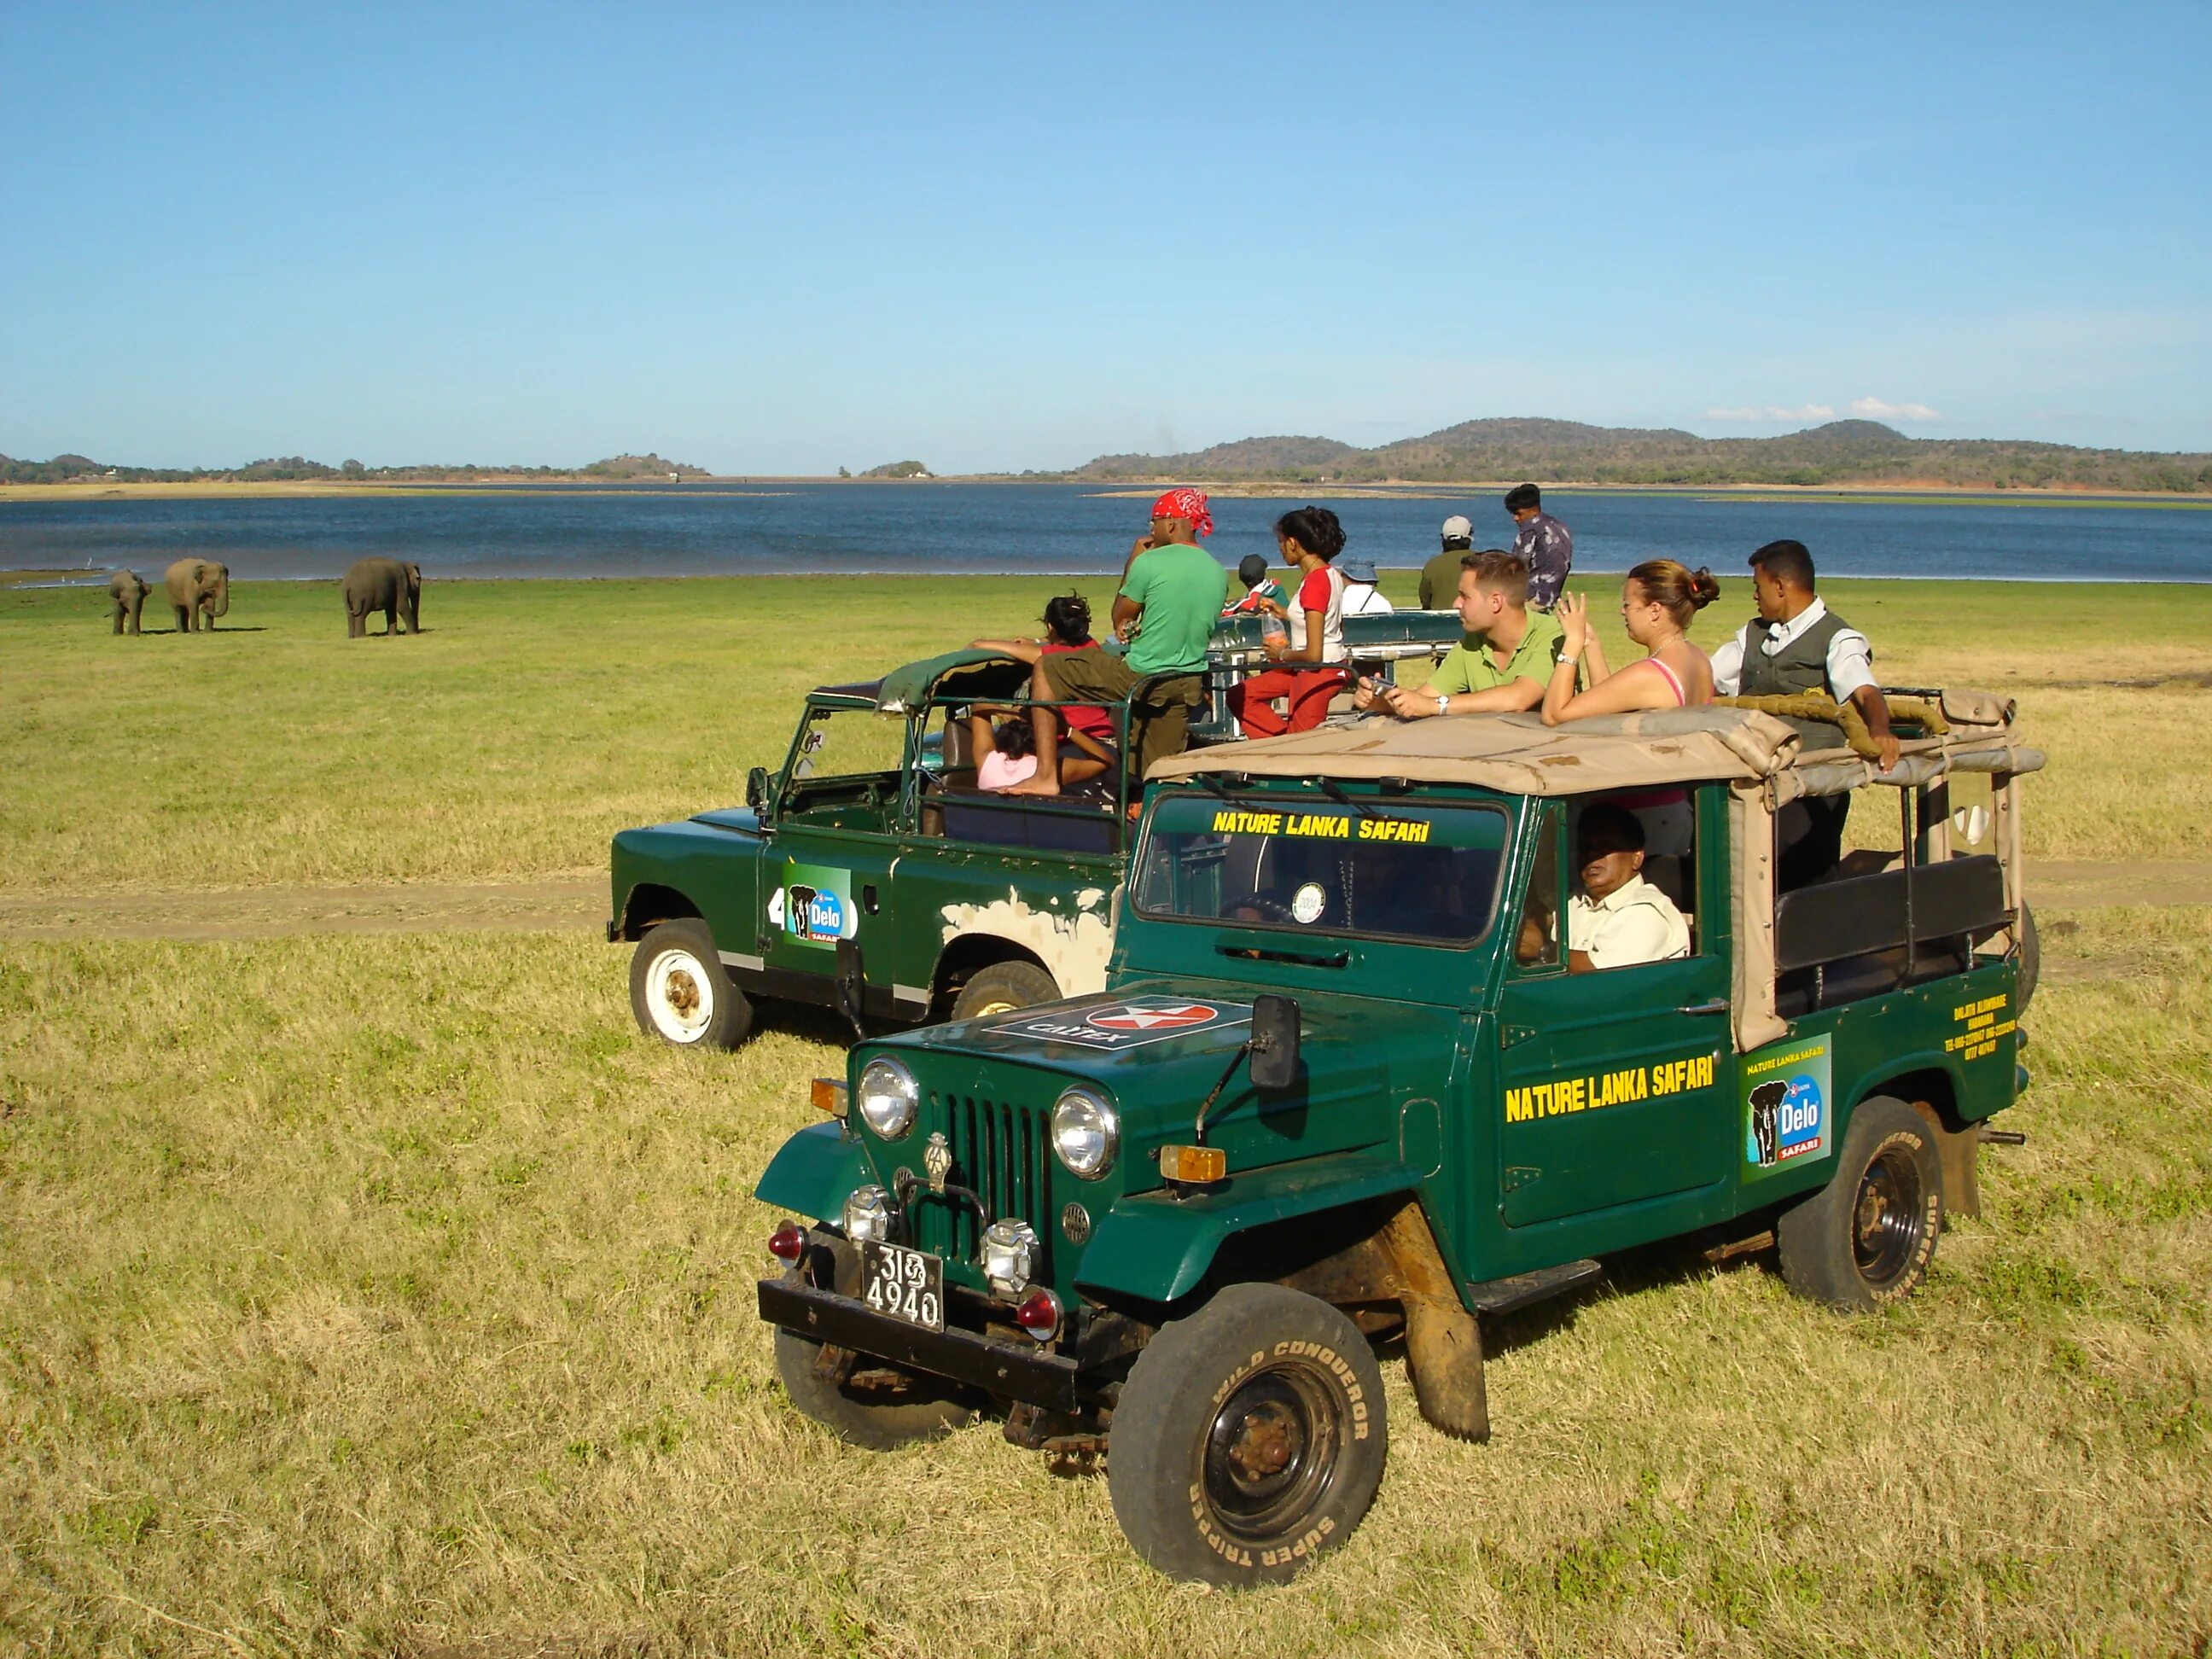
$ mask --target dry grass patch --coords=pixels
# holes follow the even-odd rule
[[[1391,1364],[1392,1465],[1376,1510],[1352,1543],[1288,1590],[1237,1598],[1164,1583],[1127,1552],[1098,1481],[1060,1482],[986,1426],[889,1457],[842,1449],[787,1410],[750,1297],[770,1216],[746,1195],[766,1158],[806,1113],[803,1079],[840,1063],[828,1024],[779,1024],[734,1056],[678,1054],[633,1034],[617,952],[574,935],[386,935],[216,945],[10,945],[0,960],[0,1633],[35,1651],[1123,1653],[2187,1652],[2212,1639],[2212,1405],[2204,1285],[2212,1276],[2212,1096],[2201,1064],[2212,1030],[2212,926],[2203,910],[2052,915],[2052,951],[2131,972],[2047,988],[2031,1019],[2036,1087],[2011,1117],[2032,1141],[1986,1159],[1989,1214],[1947,1237],[1928,1291],[1891,1318],[1852,1321],[1795,1301],[1756,1261],[1716,1272],[1663,1249],[1614,1261],[1607,1289],[1495,1327],[1493,1444],[1464,1447],[1428,1430]]]

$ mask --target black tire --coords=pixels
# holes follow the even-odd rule
[[[1062,994],[1051,973],[1030,961],[1012,960],[988,966],[971,976],[953,1002],[951,1018],[955,1020],[975,1018],[1060,1000]]]
[[[1944,1202],[1940,1157],[1935,1133],[1917,1112],[1897,1099],[1876,1096],[1862,1102],[1853,1112],[1830,1184],[1783,1213],[1775,1229],[1782,1272],[1790,1288],[1801,1296],[1844,1309],[1869,1311],[1910,1295],[1924,1279],[1942,1231]]]
[[[2039,936],[2031,908],[2023,900],[2017,969],[2015,1018],[2026,1013],[2039,978],[2040,954]]]
[[[1343,1313],[1316,1298],[1277,1285],[1231,1285],[1191,1316],[1166,1324],[1136,1360],[1114,1411],[1108,1462],[1109,1497],[1123,1533],[1143,1559],[1170,1577],[1245,1588],[1283,1581],[1351,1535],[1371,1504],[1384,1473],[1388,1435],[1381,1370],[1364,1337]]]
[[[917,1378],[914,1388],[890,1397],[872,1389],[835,1386],[823,1380],[816,1367],[821,1346],[779,1327],[774,1339],[777,1370],[792,1407],[849,1443],[866,1449],[885,1450],[941,1437],[968,1424],[976,1414],[973,1405]],[[863,1357],[860,1364],[872,1366],[878,1363]]]
[[[629,980],[632,1010],[643,1031],[678,1047],[734,1048],[750,1033],[756,1014],[751,1000],[730,981],[720,963],[710,930],[702,920],[690,918],[658,923],[646,931],[633,956]]]

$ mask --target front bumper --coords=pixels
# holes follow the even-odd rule
[[[854,1350],[914,1371],[943,1377],[997,1396],[1073,1415],[1079,1409],[1077,1360],[1060,1354],[1015,1345],[952,1328],[936,1333],[878,1313],[850,1297],[781,1279],[763,1279],[758,1282],[758,1309],[763,1320],[811,1341]]]

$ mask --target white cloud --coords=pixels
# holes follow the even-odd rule
[[[1872,397],[1863,397],[1852,401],[1847,407],[1853,416],[1875,420],[1902,420],[1911,422],[1935,422],[1942,419],[1937,411],[1923,404],[1911,402],[1893,404]]]
[[[1833,419],[1835,411],[1832,406],[1808,403],[1792,409],[1774,405],[1711,408],[1705,410],[1705,419],[1720,422],[1759,423],[1825,421]]]

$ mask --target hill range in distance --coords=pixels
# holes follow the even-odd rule
[[[1367,449],[1321,436],[1255,436],[1183,453],[1103,455],[1071,470],[972,474],[972,479],[1127,483],[1175,482],[1312,485],[1547,483],[1686,488],[1856,486],[1948,490],[2027,489],[2165,494],[2212,494],[2212,453],[2141,453],[2023,441],[1911,438],[1880,422],[1849,418],[1774,437],[1706,439],[1678,428],[1608,428],[1545,417],[1477,419]],[[0,485],[155,483],[454,484],[471,483],[682,483],[765,475],[720,474],[650,453],[621,455],[575,468],[435,464],[369,467],[350,459],[336,467],[296,456],[256,461],[237,468],[161,469],[106,465],[74,453],[40,462],[0,458]],[[859,480],[919,482],[941,477],[915,459],[870,468]]]
[[[1186,479],[1292,483],[1565,483],[1674,486],[1875,484],[1937,489],[2024,489],[2212,493],[2212,453],[2163,453],[2096,449],[2021,441],[1913,439],[1879,422],[1850,418],[1774,437],[1708,439],[1676,428],[1605,428],[1553,418],[1476,419],[1429,434],[1366,449],[1318,436],[1255,437],[1176,455],[1103,455],[1064,476],[1103,481]]]

